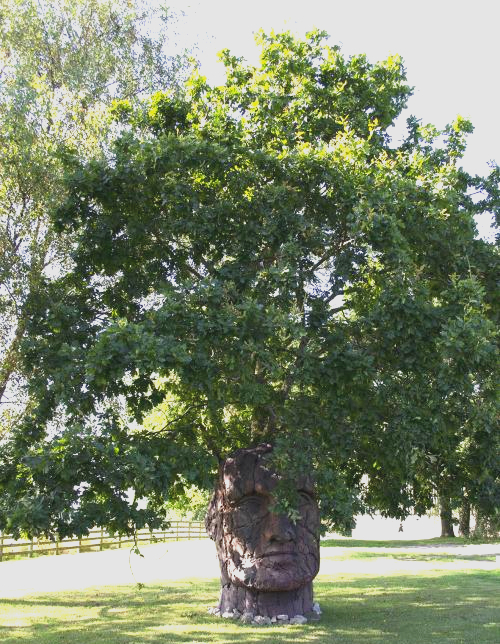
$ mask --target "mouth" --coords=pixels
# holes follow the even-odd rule
[[[263,554],[262,557],[294,557],[298,555],[295,551],[291,551],[273,550],[274,551],[270,551]]]

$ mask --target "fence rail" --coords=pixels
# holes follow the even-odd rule
[[[111,535],[103,529],[96,529],[89,531],[89,536],[51,540],[46,539],[16,540],[10,535],[0,533],[0,561],[16,557],[32,557],[36,555],[55,554],[65,554],[75,551],[79,553],[114,548],[121,548],[136,542],[145,545],[170,540],[193,539],[200,539],[207,538],[203,522],[189,521],[170,521],[170,527],[164,530],[156,530],[150,531],[146,529],[137,531],[137,538],[126,536]]]

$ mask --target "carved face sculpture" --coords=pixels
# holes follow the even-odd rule
[[[270,510],[273,500],[272,492],[277,483],[277,476],[267,468],[263,457],[272,450],[269,446],[260,446],[254,449],[240,450],[223,464],[218,488],[212,500],[207,519],[207,526],[210,536],[215,540],[221,568],[222,584],[230,583],[261,591],[277,591],[294,590],[312,581],[319,569],[319,513],[311,481],[306,477],[297,482],[300,518],[294,523],[285,515],[277,515]]]

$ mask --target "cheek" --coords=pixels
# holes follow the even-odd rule
[[[226,516],[224,522],[224,532],[228,538],[232,549],[237,551],[241,554],[247,551],[254,551],[259,545],[262,538],[266,515],[262,513],[250,513],[243,510],[236,510]]]
[[[319,536],[320,520],[318,507],[312,505],[308,505],[300,508],[301,518],[298,523],[302,531],[308,534],[310,538],[317,537]]]

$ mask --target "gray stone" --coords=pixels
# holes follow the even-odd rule
[[[227,611],[223,613],[222,613],[221,617],[225,619],[237,619],[237,617],[233,611]]]
[[[278,615],[277,616],[277,620],[280,621],[288,621],[289,617],[287,614],[280,614]]]
[[[307,621],[308,621],[306,617],[302,615],[296,615],[292,618],[291,618],[289,623],[292,624],[296,624],[301,625],[307,623]]]
[[[249,612],[244,612],[240,619],[243,623],[250,623],[253,621],[254,617],[253,613]]]
[[[277,622],[277,618],[274,616],[272,617],[271,618],[271,623],[273,623],[273,624]]]
[[[319,615],[323,614],[322,613],[319,603],[317,603],[317,602],[313,604],[312,611],[318,614]]]
[[[258,625],[270,625],[271,623],[271,619],[267,616],[262,616],[258,615],[254,617],[253,623],[257,624]]]

